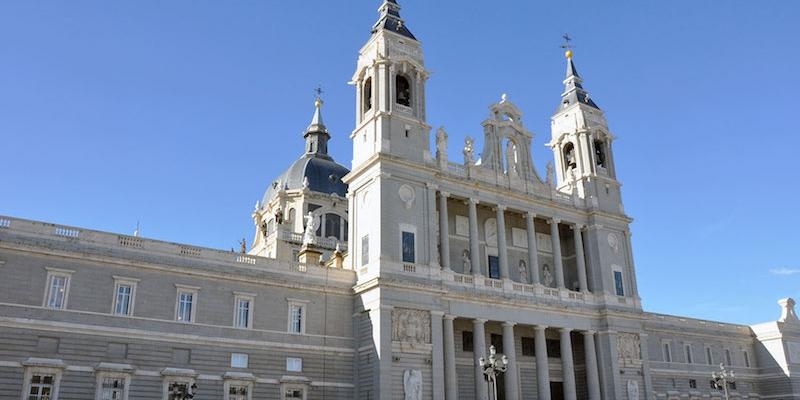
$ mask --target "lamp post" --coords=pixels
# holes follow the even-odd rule
[[[194,398],[198,386],[194,383],[190,386],[184,383],[171,383],[169,389],[169,400],[189,400]]]
[[[496,378],[507,370],[508,360],[504,354],[499,360],[496,355],[496,349],[492,344],[489,349],[489,357],[487,361],[484,357],[480,357],[478,364],[490,385],[490,391],[493,395],[492,400],[497,400],[497,389]]]
[[[729,399],[728,390],[728,383],[735,383],[735,375],[733,371],[727,371],[722,363],[720,363],[720,372],[712,372],[712,377],[715,388],[724,390],[725,399],[728,400]]]

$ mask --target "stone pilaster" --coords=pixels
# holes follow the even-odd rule
[[[572,346],[570,336],[571,329],[567,328],[562,328],[560,331],[560,342],[562,366],[563,375],[564,397],[565,400],[577,400],[576,382],[572,352]]]
[[[477,367],[479,364],[479,358],[486,358],[485,319],[473,319],[473,344],[474,362],[473,367],[475,375],[475,386],[476,400],[488,400],[488,386],[481,369]]]
[[[558,226],[561,221],[557,218],[553,218],[548,221],[550,225],[551,238],[555,272],[555,276],[557,285],[556,285],[559,289],[564,288],[564,278],[562,254],[561,250],[559,230]]]
[[[507,246],[505,226],[505,219],[504,214],[505,210],[505,206],[498,205],[496,208],[497,232],[497,240],[500,275],[500,279],[509,279],[508,259],[507,250]]]
[[[439,249],[440,251],[440,261],[442,269],[451,269],[450,257],[449,234],[448,209],[448,199],[449,193],[445,192],[440,192],[439,201],[439,223],[440,245]]]
[[[547,326],[539,325],[535,327],[535,352],[537,376],[538,396],[538,400],[551,400],[549,372],[549,364],[548,359],[545,333]]]
[[[503,344],[504,354],[507,358],[509,363],[506,371],[504,375],[505,383],[505,400],[519,400],[520,396],[519,378],[518,367],[516,359],[516,353],[514,331],[515,322],[505,322],[502,324],[503,330]]]
[[[576,223],[572,228],[575,247],[575,251],[577,263],[577,268],[579,283],[579,288],[581,292],[586,293],[588,292],[587,275],[585,259],[582,236],[582,226]]]
[[[470,199],[468,200],[469,220],[469,233],[470,255],[470,259],[472,267],[472,274],[477,276],[482,275],[480,259],[480,252],[478,234],[477,200]]]
[[[538,246],[535,231],[535,213],[531,212],[527,212],[525,215],[526,219],[528,250],[528,256],[529,274],[531,278],[531,283],[536,284],[540,283],[538,260]]]
[[[444,366],[445,372],[444,376],[445,386],[445,400],[458,400],[458,387],[456,369],[455,344],[454,329],[454,321],[455,317],[451,315],[445,315],[443,323],[444,327]]]
[[[445,400],[445,381],[443,329],[443,317],[444,313],[441,311],[430,311],[431,325],[431,336],[432,352],[431,356],[432,384],[433,400]]]

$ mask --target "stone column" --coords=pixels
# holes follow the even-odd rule
[[[582,237],[582,226],[578,224],[572,225],[575,248],[575,251],[577,263],[577,268],[580,292],[586,293],[588,292],[587,281],[587,275],[584,251]]]
[[[537,325],[535,328],[535,352],[537,376],[538,398],[540,400],[551,400],[549,372],[549,363],[548,359],[545,333],[547,326],[541,325]]]
[[[432,352],[431,356],[432,384],[433,400],[445,400],[444,354],[443,353],[444,348],[443,339],[443,323],[442,319],[444,314],[442,311],[430,311],[431,325],[431,338]]]
[[[558,218],[553,218],[548,221],[550,225],[552,248],[554,263],[556,283],[559,289],[564,288],[564,277],[562,255],[560,243],[559,229],[558,225],[560,221]]]
[[[449,235],[448,208],[448,201],[449,193],[440,191],[439,204],[439,215],[440,251],[440,258],[441,268],[449,270],[451,269],[450,258]]]
[[[516,355],[514,331],[515,322],[506,321],[502,324],[503,328],[503,342],[504,354],[507,358],[509,363],[506,371],[504,375],[505,383],[505,400],[519,400],[520,396],[518,367],[516,359]]]
[[[376,355],[378,359],[378,364],[374,367],[373,372],[376,376],[373,379],[377,387],[375,389],[376,397],[380,399],[392,399],[392,389],[391,385],[392,377],[392,334],[391,323],[393,306],[381,305],[380,307],[370,310],[369,314],[373,325],[372,331],[373,341],[376,345]]]
[[[470,254],[470,258],[472,267],[472,274],[477,276],[482,275],[479,250],[477,206],[478,201],[473,199],[468,199],[469,219],[469,232]]]
[[[482,357],[486,358],[486,345],[484,325],[487,320],[483,319],[473,319],[473,344],[474,362],[473,366],[475,375],[475,386],[476,400],[488,400],[488,385],[484,378],[483,372],[479,366],[479,359]]]
[[[500,279],[509,279],[507,248],[505,226],[505,220],[504,216],[505,206],[498,205],[496,208],[497,232],[497,240],[500,275]]]
[[[563,376],[564,394],[564,400],[576,400],[577,398],[575,374],[572,353],[572,348],[570,336],[571,329],[567,328],[562,328],[560,331],[560,344]]]
[[[594,337],[595,331],[591,330],[583,331],[586,366],[586,372],[589,400],[601,400],[599,375],[597,361],[597,356]]]
[[[456,365],[454,331],[454,322],[455,316],[451,315],[444,315],[444,341],[444,366],[445,372],[444,376],[445,386],[445,400],[458,400]]]
[[[535,221],[534,223],[535,213],[531,212],[525,213],[526,219],[527,234],[528,250],[528,265],[529,275],[531,278],[530,283],[535,284],[541,283],[540,282],[538,260],[538,246],[535,231]]]

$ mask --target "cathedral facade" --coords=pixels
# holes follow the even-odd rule
[[[630,240],[630,218],[624,213],[613,153],[614,138],[602,110],[584,87],[571,53],[567,51],[564,90],[551,121],[552,161],[544,172],[536,170],[530,153],[534,135],[523,124],[523,113],[505,96],[490,106],[483,122],[483,150],[467,137],[461,154],[448,154],[448,133],[442,128],[433,131],[426,118],[426,70],[422,47],[403,19],[395,0],[384,0],[367,43],[361,48],[352,82],[357,96],[351,169],[339,164],[327,153],[331,135],[324,124],[321,98],[316,101],[302,156],[272,182],[251,213],[256,230],[251,247],[232,252],[0,216],[0,398],[29,400],[142,399],[376,399],[435,400],[788,399],[800,398],[800,326],[792,299],[780,299],[780,319],[751,327],[651,313],[642,310]],[[495,380],[485,378],[487,360],[505,362]]]

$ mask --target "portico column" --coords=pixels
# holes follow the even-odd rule
[[[564,396],[564,400],[576,400],[577,396],[576,391],[576,387],[574,367],[572,353],[572,348],[570,335],[571,329],[567,328],[562,328],[560,331],[560,344],[563,376]]]
[[[476,400],[488,400],[488,388],[487,383],[484,378],[483,372],[479,366],[479,359],[486,356],[485,351],[486,343],[484,325],[487,320],[483,319],[473,319],[473,344],[474,362],[473,366],[475,377],[475,386]]]
[[[473,275],[482,275],[479,252],[478,232],[477,207],[476,208],[478,201],[474,199],[468,199],[469,221],[469,231],[470,253],[470,257],[472,272]]]
[[[535,221],[534,223],[535,213],[531,212],[525,213],[526,219],[527,236],[528,248],[528,256],[529,274],[531,278],[531,283],[536,284],[540,283],[538,260],[538,246],[535,233]]]
[[[514,331],[515,322],[506,321],[502,324],[503,328],[503,344],[504,354],[507,358],[509,363],[505,374],[505,399],[510,400],[518,400],[520,390],[518,382],[518,366],[516,360],[516,355]]]
[[[500,272],[500,279],[508,279],[509,275],[507,251],[506,241],[505,222],[504,216],[505,206],[498,205],[496,208],[497,232],[497,239],[498,253]]]
[[[587,281],[587,275],[581,231],[583,226],[575,223],[572,227],[574,240],[576,258],[577,262],[577,268],[579,283],[579,290],[584,293],[588,292]]]
[[[550,225],[552,248],[554,262],[556,283],[558,288],[564,288],[564,276],[559,231],[558,225],[561,221],[557,218],[553,218],[548,221]]]
[[[601,400],[599,375],[598,372],[597,357],[594,337],[595,331],[591,330],[583,331],[585,355],[586,367],[586,371],[589,400]]]
[[[547,326],[541,325],[537,325],[535,328],[535,352],[537,376],[538,398],[540,400],[551,400],[549,372],[549,363],[548,359],[545,333]]]
[[[450,259],[449,236],[448,207],[448,199],[449,193],[440,191],[439,204],[439,222],[440,244],[440,260],[442,269],[451,269]]]
[[[456,365],[455,351],[454,330],[454,322],[455,316],[451,315],[445,315],[443,320],[444,326],[444,364],[445,372],[444,376],[445,384],[445,400],[458,400]]]
[[[443,339],[443,312],[436,310],[430,310],[431,326],[431,343],[432,347],[431,362],[432,388],[433,400],[445,400],[444,354],[443,353],[444,348]]]

